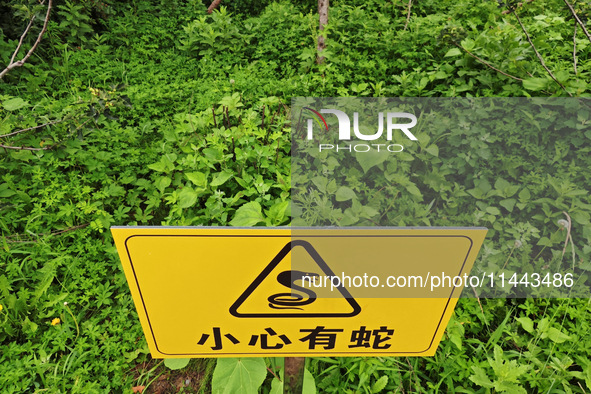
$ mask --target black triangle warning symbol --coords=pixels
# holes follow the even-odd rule
[[[314,291],[295,285],[293,273],[298,271],[284,271],[279,274],[276,279],[279,284],[290,289],[292,293],[267,294],[264,307],[259,307],[254,310],[243,307],[248,300],[268,277],[272,281],[271,273],[293,249],[301,246],[325,276],[332,277],[336,276],[327,264],[309,242],[302,240],[295,240],[286,244],[281,250],[233,304],[229,310],[234,317],[245,318],[297,318],[330,317],[352,317],[357,315],[362,311],[360,306],[345,287],[340,284],[334,287],[342,297],[338,298],[326,298],[322,300],[339,301],[339,307],[333,301],[330,308],[314,308],[310,311],[308,305],[313,303],[318,299]],[[293,290],[307,294],[307,298],[305,298]],[[314,273],[309,275],[320,276]],[[345,305],[346,311],[342,310]],[[297,310],[302,312],[292,312]]]

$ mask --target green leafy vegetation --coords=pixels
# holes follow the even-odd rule
[[[317,65],[318,14],[314,0],[225,2],[209,16],[204,3],[197,1],[55,1],[46,34],[24,66],[11,69],[0,82],[0,392],[97,393],[163,392],[235,392],[230,389],[241,386],[244,392],[281,393],[282,366],[279,359],[226,359],[215,364],[209,360],[194,360],[185,367],[182,362],[151,360],[109,229],[110,225],[277,226],[293,224],[369,225],[485,226],[490,229],[479,259],[494,270],[541,271],[563,266],[579,274],[591,270],[591,131],[589,110],[579,107],[576,122],[563,129],[551,110],[519,115],[520,128],[504,125],[494,134],[470,125],[487,121],[487,109],[457,108],[458,127],[419,133],[419,143],[408,144],[396,163],[376,156],[359,156],[345,166],[341,157],[319,154],[311,158],[332,176],[310,171],[292,187],[290,125],[291,97],[575,97],[588,98],[590,42],[579,26],[575,35],[571,11],[559,0],[501,4],[474,0],[413,2],[407,27],[408,1],[331,1],[324,63]],[[591,390],[591,305],[588,299],[461,299],[434,358],[309,358],[306,392],[333,393],[443,392],[471,393],[506,392],[584,393]],[[21,60],[36,42],[47,7],[32,0],[0,1],[0,68],[7,66],[32,16],[36,16],[15,60]],[[591,4],[581,0],[573,2],[575,11],[587,24]]]

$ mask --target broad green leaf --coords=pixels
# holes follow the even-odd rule
[[[16,194],[17,193],[10,189],[6,189],[2,190],[0,188],[0,198],[5,198],[10,197]]]
[[[244,227],[250,227],[264,221],[265,219],[262,213],[262,208],[260,204],[256,201],[252,201],[243,205],[237,210],[235,215],[230,224],[231,226]]]
[[[233,173],[229,171],[225,170],[219,173],[215,174],[214,173],[214,177],[210,185],[213,186],[218,186],[223,184],[233,176]]]
[[[413,184],[410,184],[405,186],[406,190],[411,194],[422,198],[422,195],[420,191],[417,186]]]
[[[472,370],[474,371],[474,375],[470,375],[469,379],[476,384],[482,387],[488,388],[492,388],[494,386],[493,382],[489,379],[485,372],[481,367],[477,366],[471,366]]]
[[[387,375],[383,375],[376,381],[374,383],[371,388],[371,392],[374,393],[378,393],[384,389],[388,382],[388,377]]]
[[[14,111],[20,109],[24,107],[29,106],[29,103],[18,97],[17,97],[10,99],[3,102],[3,107],[8,111]]]
[[[190,359],[188,358],[166,358],[164,361],[165,366],[170,369],[173,370],[178,370],[186,367],[190,361]]]
[[[462,54],[462,52],[459,48],[453,47],[455,48],[452,48],[446,53],[444,57],[450,57],[457,56]]]
[[[421,148],[425,148],[431,139],[431,137],[425,133],[421,133],[415,136],[418,138],[419,145]]]
[[[495,381],[494,388],[499,392],[506,392],[510,394],[527,394],[527,392],[523,387],[516,383],[514,383],[503,381]]]
[[[445,79],[449,76],[444,71],[440,70],[434,74],[434,78],[437,79]]]
[[[342,186],[337,190],[336,195],[336,200],[339,201],[346,201],[357,198],[355,192],[351,189],[347,187],[343,186]]]
[[[283,381],[280,380],[276,378],[273,378],[271,382],[271,392],[270,390],[269,394],[284,394]]]
[[[175,162],[177,156],[174,154],[169,154],[167,155],[161,156],[160,161],[156,163],[149,165],[148,164],[148,168],[161,172],[170,172],[174,170],[175,169],[174,160]]]
[[[475,41],[469,38],[467,38],[461,41],[461,46],[467,50],[470,51],[475,47]]]
[[[24,331],[29,334],[35,333],[37,331],[38,327],[39,326],[35,323],[29,320],[29,319],[28,315],[22,323],[22,326]]]
[[[304,372],[303,387],[302,394],[316,394],[316,390],[315,381],[313,375],[307,370],[309,369],[305,369]]]
[[[55,266],[53,262],[48,262],[39,270],[43,275],[42,279],[37,285],[35,289],[34,296],[35,303],[47,290],[53,281],[56,275]]]
[[[171,185],[171,179],[168,177],[160,177],[156,180],[155,184],[157,189],[158,189],[162,194],[166,188]]]
[[[165,172],[167,169],[165,164],[161,161],[159,161],[159,162],[148,165],[148,168],[159,172]]]
[[[361,216],[366,218],[370,218],[374,216],[378,215],[379,212],[375,210],[375,209],[371,207],[366,205],[367,206],[363,206],[361,212]]]
[[[531,194],[528,188],[524,188],[518,195],[520,200],[523,201],[527,201],[531,198]]]
[[[279,225],[283,222],[287,208],[289,207],[290,201],[283,201],[275,204],[267,211],[267,219],[271,221],[270,225],[275,225],[275,226]]]
[[[528,332],[529,333],[533,333],[534,329],[533,322],[530,318],[526,317],[519,317],[521,318],[516,318],[517,321],[520,322],[524,330]]]
[[[223,156],[222,152],[218,149],[212,148],[206,148],[201,152],[208,158],[215,161],[219,161],[223,160]]]
[[[34,158],[34,157],[31,151],[27,150],[23,150],[19,151],[11,151],[11,157],[17,160],[28,162],[32,159]]]
[[[328,184],[326,189],[329,194],[333,194],[336,192],[337,188],[336,182],[334,178],[329,184]]]
[[[484,192],[479,188],[474,188],[466,191],[475,198],[480,199],[484,196]]]
[[[360,165],[365,173],[366,173],[373,167],[382,163],[387,159],[390,154],[383,146],[378,153],[377,149],[372,149],[367,152],[356,152],[355,155],[357,161]]]
[[[163,156],[163,159],[165,159],[165,161],[169,161],[170,163],[171,164],[175,162],[177,158],[177,155],[174,153],[168,153]]]
[[[439,149],[436,145],[432,145],[425,149],[425,151],[434,156],[438,157],[439,153]]]
[[[511,186],[511,184],[502,178],[498,178],[496,181],[494,186],[495,188],[496,189],[501,191],[510,186]]]
[[[266,365],[264,359],[260,358],[219,358],[212,379],[212,394],[256,394],[267,375]]]
[[[486,212],[493,215],[499,215],[501,213],[499,209],[495,207],[488,207],[487,209],[486,207]]]
[[[207,183],[207,178],[205,174],[201,172],[193,172],[189,173],[185,173],[185,176],[195,185],[199,187],[205,187]]]
[[[459,350],[463,349],[462,348],[462,339],[463,337],[455,333],[451,334],[450,333],[449,337],[452,343],[454,343]]]
[[[182,208],[188,208],[194,205],[197,201],[199,194],[191,188],[189,187],[185,187],[180,191],[179,196],[179,206]]]
[[[548,81],[546,78],[528,78],[522,81],[522,83],[524,88],[533,91],[539,91],[544,89],[547,87]]]
[[[483,193],[487,193],[492,188],[490,184],[486,178],[482,178],[478,183],[476,187],[482,190]]]
[[[325,177],[318,176],[313,178],[312,177],[312,181],[317,188],[321,193],[326,193],[327,189],[328,179]]]
[[[505,199],[500,201],[499,204],[510,212],[512,212],[513,209],[516,203],[516,200],[512,198],[508,199]]]
[[[359,221],[359,217],[358,216],[351,208],[347,208],[345,211],[343,216],[339,222],[340,227],[341,226],[349,226],[354,224],[358,222]]]
[[[414,156],[407,152],[396,153],[397,156],[396,157],[404,161],[412,161],[414,160]]]
[[[566,341],[571,339],[571,337],[563,333],[559,330],[553,327],[552,327],[550,328],[549,328],[547,333],[549,339],[556,343],[562,343]]]
[[[584,370],[585,381],[587,388],[591,390],[591,363],[588,362]]]

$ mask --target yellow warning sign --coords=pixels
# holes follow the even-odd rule
[[[348,356],[371,355],[396,356],[430,356],[434,354],[464,285],[461,281],[470,271],[487,231],[481,228],[411,228],[349,229],[229,228],[113,227],[112,232],[141,323],[153,357],[320,356]]]

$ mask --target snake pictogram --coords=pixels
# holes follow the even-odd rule
[[[311,278],[316,277],[320,277],[320,275],[313,273],[308,273],[300,271],[285,271],[278,274],[277,281],[284,286],[290,289],[299,291],[306,294],[309,298],[305,298],[301,295],[296,293],[280,293],[272,295],[268,299],[270,307],[274,309],[291,309],[304,310],[298,307],[313,303],[316,299],[316,293],[313,291],[297,285],[294,282],[302,279],[302,277],[307,276]]]

